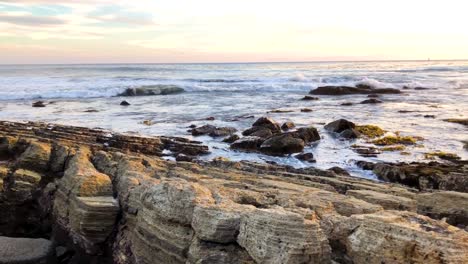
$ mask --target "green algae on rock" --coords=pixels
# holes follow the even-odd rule
[[[436,151],[436,152],[425,153],[425,158],[428,159],[433,159],[436,157],[441,158],[439,159],[450,160],[459,160],[461,159],[457,154],[444,152],[440,151]]]
[[[375,138],[383,136],[386,132],[386,131],[379,127],[375,125],[359,125],[354,128],[360,133],[360,134],[365,136],[366,137],[371,138]]]
[[[398,135],[391,135],[381,138],[372,141],[372,143],[378,145],[382,146],[395,145],[415,145],[419,141],[423,139],[419,137],[409,136],[401,136],[397,134]]]

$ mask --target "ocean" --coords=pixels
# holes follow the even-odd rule
[[[463,141],[468,140],[468,134],[465,126],[442,121],[448,118],[468,118],[468,61],[393,61],[389,62],[315,62],[293,63],[239,63],[217,64],[107,64],[85,65],[0,65],[0,120],[29,121],[38,121],[109,129],[114,131],[151,136],[156,135],[181,136],[199,140],[210,146],[212,154],[202,158],[209,159],[222,155],[233,160],[270,161],[297,167],[313,166],[320,168],[339,166],[349,170],[355,176],[375,178],[370,172],[365,172],[356,167],[355,161],[360,160],[397,162],[426,161],[425,152],[441,151],[455,153],[464,158],[468,158],[468,152],[463,149]],[[209,124],[234,127],[241,131],[249,128],[257,117],[269,116],[281,123],[285,121],[293,121],[297,127],[312,125],[319,129],[322,139],[319,143],[307,147],[306,151],[313,153],[318,162],[312,164],[301,161],[293,157],[272,157],[260,154],[232,151],[222,138],[216,139],[207,136],[193,137],[187,131],[189,125]],[[404,154],[397,152],[384,152],[376,157],[362,157],[351,149],[353,144],[370,145],[365,140],[343,141],[326,132],[323,128],[324,124],[343,117],[358,124],[375,124],[390,132],[398,132],[403,135],[419,136],[425,139],[421,143],[407,148]],[[373,105],[358,103],[367,99],[366,95],[323,96],[317,101],[300,101],[311,90],[324,85],[350,85],[367,84],[380,88],[399,88],[405,93],[400,95],[385,95],[380,98],[385,103]],[[124,89],[141,87],[147,85],[174,85],[185,89],[184,93],[163,96],[117,97]],[[32,102],[42,100],[49,104],[43,108],[32,108]],[[290,110],[286,113],[267,113],[275,109]],[[127,107],[119,106],[123,99],[132,104]],[[151,120],[154,124],[150,126],[143,124],[143,120]],[[301,108],[311,108],[312,112],[300,112]],[[353,106],[341,106],[345,102],[353,102]],[[207,117],[213,117],[215,121],[206,121]]]

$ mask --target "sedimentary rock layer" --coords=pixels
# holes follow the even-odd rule
[[[67,252],[54,256],[63,263],[79,263],[84,260],[90,263],[209,263],[352,263],[463,263],[468,261],[468,240],[466,212],[468,198],[465,193],[450,191],[437,191],[425,192],[397,184],[377,182],[350,177],[335,170],[302,169],[246,162],[233,162],[219,158],[209,162],[180,162],[168,161],[158,156],[172,142],[174,147],[195,146],[199,150],[201,145],[181,139],[128,137],[124,135],[110,136],[115,142],[98,139],[107,133],[103,131],[29,123],[25,124],[0,123],[0,178],[3,184],[0,194],[0,235],[46,237]]]

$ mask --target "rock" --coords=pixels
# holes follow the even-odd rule
[[[341,133],[346,130],[350,129],[354,129],[356,126],[354,123],[344,119],[340,119],[338,120],[337,120],[327,124],[324,128],[329,131],[336,133]]]
[[[259,150],[264,153],[271,155],[283,155],[295,153],[300,152],[304,149],[305,141],[299,138],[296,138],[289,134],[283,134],[281,135],[273,136],[262,143]]]
[[[293,110],[281,109],[275,109],[267,112],[268,113],[289,113],[294,112]]]
[[[176,159],[175,157],[176,161],[187,162],[192,162],[195,158],[195,157],[182,154],[177,154]]]
[[[314,97],[306,95],[307,96],[305,96],[300,100],[309,101],[315,101],[320,99],[318,97]]]
[[[253,136],[247,136],[233,142],[230,147],[233,149],[255,151],[260,147],[265,140],[265,139],[259,137]]]
[[[378,104],[383,103],[383,101],[373,98],[365,100],[361,102],[359,103],[361,104]]]
[[[299,111],[304,112],[312,112],[313,110],[309,108],[303,108]]]
[[[394,195],[386,194],[369,190],[348,190],[346,194],[368,202],[370,203],[377,204],[381,205],[384,209],[389,210],[403,210],[416,212],[417,208],[417,202],[413,199],[405,197],[399,197]]]
[[[300,128],[293,132],[288,132],[287,134],[291,135],[292,137],[301,139],[307,144],[318,141],[321,139],[317,129],[313,127],[303,127],[305,128]]]
[[[191,129],[198,127],[196,125],[192,124],[188,127],[191,128],[193,128]]]
[[[238,140],[239,139],[241,138],[236,134],[234,134],[230,136],[223,139],[223,142],[230,143],[232,143]]]
[[[251,258],[245,250],[236,244],[230,244],[224,245],[222,244],[209,242],[196,239],[191,245],[188,254],[188,264],[203,264],[201,263],[210,264],[239,264],[254,263],[253,259]]]
[[[48,143],[35,142],[31,142],[27,148],[20,156],[17,161],[17,166],[23,168],[32,170],[40,172],[46,171],[48,169],[51,152],[51,147]]]
[[[213,132],[218,128],[212,125],[203,125],[203,126],[195,128],[191,130],[191,134],[194,136],[197,136],[209,134]]]
[[[366,97],[371,98],[378,98],[381,97],[377,94],[370,94]]]
[[[128,88],[122,93],[118,94],[118,96],[144,96],[161,95],[165,95],[181,93],[185,91],[183,88],[173,85],[154,85],[150,86],[144,86],[137,88]]]
[[[342,106],[351,106],[354,104],[350,102],[345,102],[340,104]]]
[[[455,123],[463,125],[468,126],[468,118],[464,119],[460,118],[456,119],[458,118],[453,118],[449,119],[444,119],[444,121],[448,122]]]
[[[32,107],[43,108],[41,107],[46,107],[45,103],[42,101],[36,101],[38,102],[34,102],[32,105]]]
[[[462,263],[468,258],[468,247],[466,231],[455,228],[445,223],[433,220],[427,217],[421,216],[414,213],[402,211],[384,211],[379,213],[358,215],[354,215],[347,219],[343,219],[334,227],[332,237],[338,238],[331,244],[336,244],[342,253],[341,259],[347,259],[355,263]]]
[[[215,117],[208,117],[204,119],[207,121],[214,121],[215,119]]]
[[[310,91],[310,94],[315,95],[339,95],[362,94],[400,94],[401,92],[400,90],[391,88],[386,88],[376,89],[366,86],[353,87],[345,86],[323,86]]]
[[[464,193],[449,191],[437,191],[439,192],[423,193],[416,195],[417,203],[417,212],[435,219],[446,219],[447,223],[464,228],[468,227],[468,193]]]
[[[278,123],[277,123],[272,119],[268,117],[262,117],[255,121],[254,124],[251,126],[256,127],[261,127],[270,129],[273,133],[277,133],[281,131],[281,129]]]
[[[259,209],[254,212],[247,214],[241,221],[238,242],[250,255],[258,263],[284,264],[303,263],[329,263],[331,256],[331,250],[327,243],[327,239],[322,231],[318,222],[314,220],[306,220],[297,214],[278,209]]]
[[[435,118],[435,115],[425,115],[422,117],[427,118]]]
[[[231,135],[238,131],[236,129],[232,127],[217,127],[217,128],[209,133],[209,136],[214,137],[223,137]]]
[[[284,123],[283,124],[281,127],[281,128],[283,131],[287,131],[292,129],[295,128],[295,124],[291,121],[288,121]]]
[[[295,159],[296,158],[300,160],[305,161],[312,163],[315,163],[316,161],[313,154],[311,153],[303,153],[295,155]]]
[[[359,138],[361,134],[355,129],[347,129],[342,132],[341,132],[339,136],[340,138],[349,139],[354,139]]]
[[[55,263],[54,248],[52,242],[46,239],[20,238],[0,237],[0,263],[11,264],[21,263],[22,264],[44,264]]]
[[[332,167],[328,169],[328,170],[333,172],[339,175],[347,176],[351,176],[351,174],[347,171],[344,169],[340,167],[334,166],[336,167]]]
[[[361,156],[366,157],[377,157],[378,154],[381,154],[381,152],[378,148],[366,146],[354,145],[353,144],[352,149]]]
[[[271,137],[273,134],[271,130],[267,128],[259,127],[254,127],[249,130],[243,132],[249,136],[251,136],[263,138],[265,139]],[[250,132],[253,131],[255,132]]]
[[[383,136],[386,132],[386,131],[379,127],[374,125],[360,125],[355,127],[355,129],[362,135],[368,138],[375,138]]]
[[[123,101],[119,104],[122,106],[128,106],[132,105],[128,102],[124,100],[125,101]]]

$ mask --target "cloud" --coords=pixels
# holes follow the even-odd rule
[[[63,25],[67,23],[67,21],[63,19],[52,17],[46,17],[26,15],[18,15],[0,14],[0,22],[24,26],[46,26]]]
[[[88,18],[94,19],[99,21],[101,22],[114,23],[132,25],[154,25],[155,23],[152,19],[151,17],[145,17],[143,16],[139,17],[133,16],[129,16],[122,14],[109,14],[111,15],[92,16],[88,16]]]

